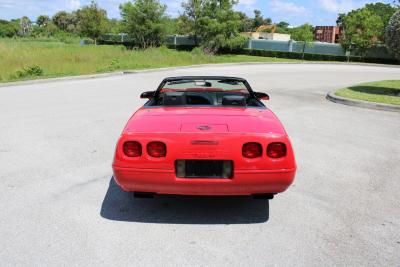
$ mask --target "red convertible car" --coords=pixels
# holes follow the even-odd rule
[[[136,196],[151,196],[155,194],[192,195],[252,195],[257,197],[271,199],[276,194],[285,191],[291,184],[295,176],[296,166],[293,150],[287,134],[277,117],[260,101],[270,99],[267,94],[254,92],[247,81],[241,78],[208,76],[186,76],[163,79],[157,90],[142,93],[141,98],[150,99],[129,120],[122,133],[117,144],[113,165],[114,179],[123,190],[134,192]]]

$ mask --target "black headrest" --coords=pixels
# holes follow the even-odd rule
[[[186,104],[184,92],[165,92],[163,98],[163,105],[169,106],[184,105]]]
[[[246,106],[246,100],[245,96],[237,95],[227,95],[222,98],[222,105],[239,106]]]

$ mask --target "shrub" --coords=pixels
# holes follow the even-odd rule
[[[36,65],[34,66],[30,66],[17,71],[14,76],[14,78],[18,78],[19,79],[29,77],[35,77],[42,76],[44,72],[42,68]]]
[[[386,42],[387,46],[394,56],[398,59],[400,59],[400,10],[399,10],[392,16],[387,27],[386,32]]]
[[[192,49],[191,52],[193,55],[204,55],[204,51],[200,48],[198,47],[196,47]]]

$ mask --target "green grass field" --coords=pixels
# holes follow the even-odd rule
[[[153,68],[213,63],[250,62],[281,62],[294,61],[296,60],[239,55],[225,55],[213,56],[205,55],[198,49],[192,52],[180,51],[169,49],[164,47],[145,50],[128,50],[124,47],[120,46],[81,46],[78,44],[68,44],[60,42],[48,41],[16,40],[14,39],[0,39],[0,82],[67,76],[101,73],[122,70],[135,70]]]
[[[400,80],[390,80],[386,81],[383,81],[367,83],[349,87],[341,89],[335,92],[335,94],[342,97],[354,99],[374,102],[383,103],[387,104],[400,105]]]

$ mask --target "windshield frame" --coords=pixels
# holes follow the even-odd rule
[[[179,77],[172,77],[166,78],[161,82],[156,91],[154,95],[154,100],[156,100],[159,98],[161,91],[168,82],[185,81],[191,81],[214,80],[218,81],[219,80],[229,81],[236,82],[241,82],[245,86],[248,91],[251,98],[256,99],[256,98],[255,94],[250,85],[245,79],[236,77],[218,76],[181,76]]]

